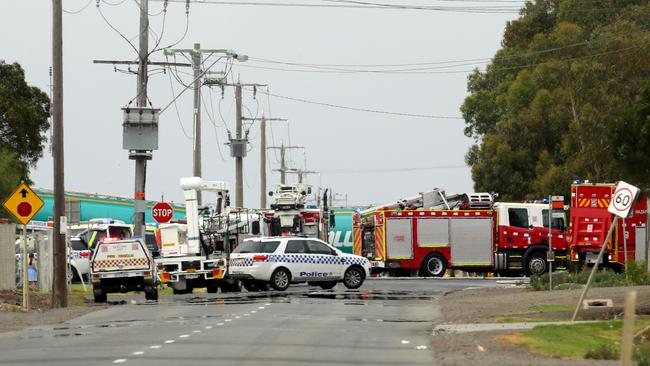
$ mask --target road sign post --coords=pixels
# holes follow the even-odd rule
[[[168,203],[164,202],[157,202],[152,208],[152,218],[160,224],[164,223],[168,223],[173,217],[174,210],[172,206]]]
[[[603,257],[605,249],[607,246],[618,223],[618,218],[626,218],[629,214],[634,203],[639,194],[640,189],[624,182],[620,181],[617,185],[611,200],[608,209],[609,212],[615,215],[610,227],[607,235],[602,245],[595,263],[575,309],[572,317],[572,321],[575,321],[581,305],[588,291],[594,276]]]
[[[27,245],[27,224],[44,205],[43,201],[26,183],[22,182],[15,190],[3,203],[3,207],[14,216],[17,221],[21,223],[23,227],[22,244],[22,254],[23,260],[22,275],[23,279],[22,283],[23,291],[23,309],[29,309],[29,276],[28,272],[29,255]]]

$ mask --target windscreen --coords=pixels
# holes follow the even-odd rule
[[[272,253],[276,250],[280,243],[280,241],[243,241],[232,253]]]

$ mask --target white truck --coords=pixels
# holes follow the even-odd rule
[[[98,303],[106,302],[108,293],[136,291],[144,291],[147,300],[157,300],[158,296],[156,268],[151,254],[145,244],[140,238],[122,240],[108,240],[100,241],[95,247],[90,264],[90,270],[94,299]]]
[[[211,230],[206,230],[206,225],[209,226],[209,221],[200,216],[197,198],[197,191],[215,192],[217,196],[217,211],[221,211],[228,201],[228,190],[226,182],[216,181],[204,181],[199,177],[181,178],[181,186],[184,192],[186,206],[187,224],[173,224],[161,225],[160,230],[161,244],[160,257],[156,259],[160,280],[171,287],[174,294],[191,293],[194,288],[205,288],[210,293],[216,293],[220,287],[223,292],[240,291],[239,282],[226,277],[227,260],[222,250],[218,250],[213,243]]]

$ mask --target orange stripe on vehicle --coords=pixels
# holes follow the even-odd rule
[[[375,258],[380,258],[383,260],[385,257],[385,242],[384,237],[383,226],[375,226],[374,232],[375,238]]]
[[[362,230],[359,228],[353,228],[353,253],[356,255],[362,255],[362,242],[361,238],[362,234]]]

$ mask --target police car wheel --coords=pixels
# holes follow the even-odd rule
[[[272,273],[270,284],[275,290],[282,291],[286,290],[290,284],[290,275],[289,271],[283,268],[278,268]]]
[[[343,284],[349,289],[355,289],[359,288],[362,284],[364,280],[364,274],[360,268],[356,267],[351,267],[347,269],[344,275]]]
[[[322,282],[317,285],[319,286],[323,289],[331,289],[335,287],[336,286],[336,282]]]

